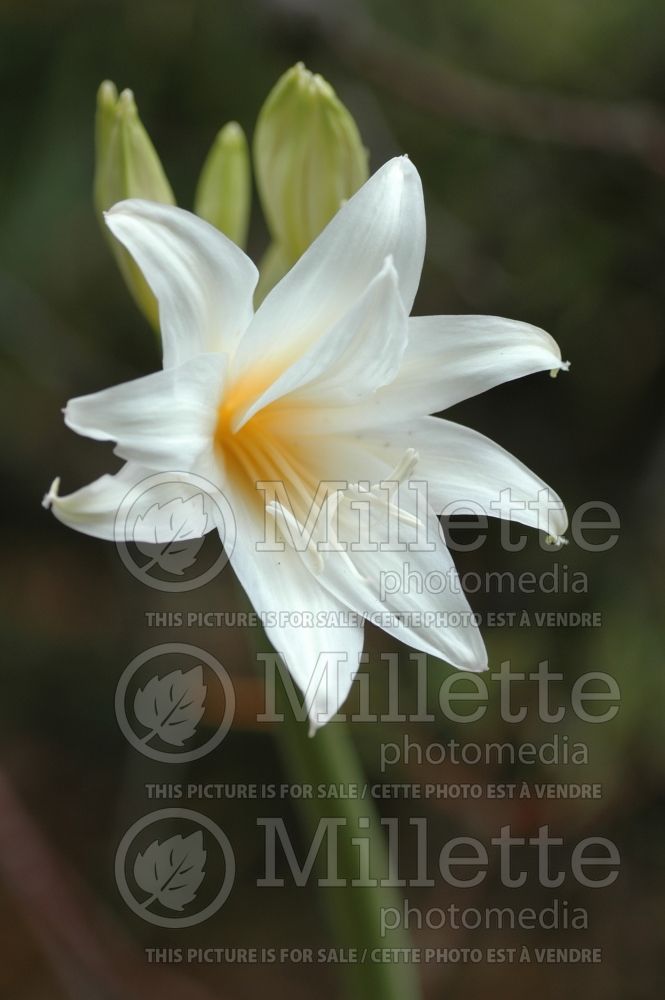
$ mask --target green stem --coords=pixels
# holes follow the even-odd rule
[[[351,1000],[379,997],[383,1000],[417,1000],[421,996],[415,966],[407,961],[380,962],[376,950],[409,948],[408,937],[401,928],[381,933],[380,914],[383,908],[395,907],[401,912],[401,899],[395,889],[379,883],[389,875],[389,859],[382,827],[371,797],[361,797],[360,791],[358,797],[320,798],[313,794],[311,798],[300,798],[297,802],[307,833],[313,838],[321,819],[344,819],[337,832],[339,878],[346,881],[343,887],[322,886],[319,890],[339,949],[356,949],[359,961],[340,967],[345,980],[346,996]],[[285,720],[276,724],[276,732],[283,758],[291,779],[298,784],[335,786],[354,785],[362,791],[366,781],[347,723],[331,722],[309,738],[307,722],[296,719],[280,678],[277,688],[277,705]],[[352,881],[360,876],[359,849],[351,842],[357,837],[369,842],[372,878],[380,880],[377,886],[352,886]]]
[[[337,876],[346,883],[340,887],[320,886],[320,897],[338,949],[355,950],[359,957],[357,962],[339,965],[346,1000],[365,1000],[376,997],[382,1000],[420,1000],[421,994],[416,966],[408,961],[380,962],[376,956],[377,951],[409,949],[409,937],[401,927],[381,932],[381,911],[392,907],[402,912],[402,899],[396,888],[380,884],[391,875],[390,861],[378,813],[371,796],[328,798],[314,795],[310,798],[300,797],[295,803],[310,844],[322,819],[345,820],[337,831]],[[309,721],[297,718],[278,669],[275,694],[276,710],[284,718],[274,725],[280,753],[291,782],[298,785],[355,786],[363,791],[366,778],[346,722],[331,722],[309,737]],[[361,875],[359,849],[353,842],[355,837],[368,842],[372,878],[380,882],[375,886],[355,886],[351,883]],[[253,656],[273,650],[263,629],[249,629],[248,637]]]

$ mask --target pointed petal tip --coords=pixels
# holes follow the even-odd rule
[[[437,634],[433,634],[431,644],[438,650],[433,654],[443,662],[456,670],[466,673],[482,673],[489,670],[489,663],[487,650],[479,627],[474,617],[464,635],[458,632],[459,640],[454,650],[449,644],[437,643]],[[442,631],[454,632],[458,631],[456,627],[445,626]]]
[[[116,203],[108,209],[103,212],[103,221],[107,228],[113,232],[116,222],[124,216],[131,214],[127,210],[127,206],[132,200],[126,199]]]
[[[452,667],[456,671],[477,674],[487,672],[489,668],[487,656],[466,660],[463,663],[460,657],[459,662],[454,662],[446,655],[439,653],[439,657],[443,662]]]
[[[482,673],[489,670],[489,659],[486,647],[479,628],[476,625],[475,641],[473,644],[474,648],[470,658],[464,665],[460,665],[459,669],[462,669],[468,672],[478,673]]]
[[[128,214],[128,209],[131,209],[131,207],[141,203],[141,199],[124,199],[117,202],[103,212],[104,219],[107,225],[110,225],[112,218],[124,214]]]
[[[157,206],[168,209],[177,207],[143,198],[127,198],[113,204],[111,207],[103,212],[104,221],[110,227],[114,219],[126,216],[141,216],[151,206]]]
[[[550,371],[550,377],[555,378],[558,376],[560,371],[567,372],[570,370],[571,365],[571,361],[561,361],[558,366]]]
[[[489,660],[486,651],[484,657],[479,663],[478,672],[480,673],[489,671],[490,667],[489,664]]]
[[[48,491],[44,496],[41,504],[44,509],[50,509],[52,505],[58,498],[60,483],[60,476],[55,477]]]
[[[401,183],[411,177],[420,180],[419,173],[407,154],[402,154],[393,157],[385,162],[375,173],[372,177],[382,176],[386,177],[395,182]]]
[[[540,515],[536,526],[545,536],[546,544],[559,548],[569,543],[565,535],[569,527],[569,519],[565,505],[557,494],[550,490],[549,495],[554,501],[554,505],[547,510],[545,520],[540,520]]]
[[[474,618],[474,623],[468,636],[467,647],[464,654],[457,663],[453,664],[457,669],[472,673],[482,673],[489,670],[489,660],[487,651],[483,637],[479,627]]]
[[[489,668],[489,663],[486,653],[484,657],[470,661],[464,664],[456,664],[455,666],[457,670],[475,674],[488,672]]]
[[[403,177],[412,176],[419,177],[418,171],[413,162],[407,154],[402,154],[402,155],[395,157],[389,162],[393,165],[395,170],[400,172]]]

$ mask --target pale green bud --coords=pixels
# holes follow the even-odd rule
[[[281,77],[269,95],[258,117],[253,148],[255,169],[259,193],[273,241],[283,249],[292,264],[307,248],[343,204],[368,178],[368,157],[353,118],[337,97],[332,87],[319,75],[311,73],[299,62]]]
[[[127,252],[109,232],[103,221],[103,212],[119,201],[129,198],[141,198],[168,204],[175,204],[175,198],[153,145],[139,117],[132,91],[124,90],[119,96],[113,82],[104,81],[98,90],[95,129],[96,156],[94,186],[95,207],[127,285],[136,302],[155,329],[159,328],[157,303],[139,269]]]
[[[251,202],[251,177],[248,145],[243,129],[235,122],[230,122],[220,130],[203,165],[197,188],[194,207],[196,214],[216,227],[243,249],[246,244]]]
[[[269,292],[293,266],[293,261],[286,251],[280,244],[272,243],[262,257],[259,267],[259,279],[254,297],[255,305],[258,307]]]

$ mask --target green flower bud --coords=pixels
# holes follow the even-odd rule
[[[199,216],[212,224],[242,248],[246,246],[251,200],[251,178],[248,145],[243,129],[235,122],[230,122],[220,130],[203,165],[196,192],[194,210]]]
[[[293,261],[286,251],[280,244],[272,243],[265,252],[260,262],[259,269],[259,279],[254,298],[255,306],[258,307],[269,292],[293,266]]]
[[[347,199],[365,182],[368,176],[368,157],[353,118],[337,97],[332,87],[319,75],[311,73],[299,62],[281,77],[267,98],[257,121],[253,150],[258,188],[272,240],[283,249],[291,264],[301,255]]]
[[[175,204],[175,198],[153,145],[139,117],[132,92],[126,89],[118,96],[116,86],[108,80],[100,85],[97,97],[95,152],[94,202],[102,224],[128,288],[137,303],[155,329],[159,328],[157,303],[140,271],[128,253],[112,236],[103,222],[103,212],[119,201],[128,198],[143,198],[162,203]]]

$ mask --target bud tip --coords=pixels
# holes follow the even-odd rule
[[[231,121],[222,127],[218,134],[217,139],[224,142],[227,145],[231,145],[244,146],[245,140],[244,131],[237,121]]]
[[[104,106],[111,107],[115,105],[118,96],[115,84],[109,80],[104,80],[99,86],[97,94],[97,101],[100,106]]]

